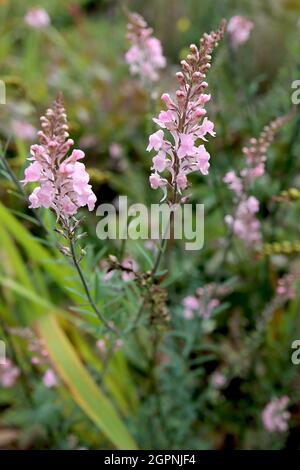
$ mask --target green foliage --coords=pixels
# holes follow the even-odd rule
[[[264,248],[256,254],[228,232],[223,216],[233,212],[233,200],[223,181],[226,171],[244,167],[242,148],[251,137],[257,137],[265,125],[291,109],[291,81],[299,79],[299,2],[293,1],[178,0],[128,1],[128,7],[144,15],[162,41],[169,63],[152,95],[131,78],[124,60],[126,23],[121,1],[76,1],[38,1],[51,15],[51,26],[45,30],[28,29],[23,20],[26,10],[37,2],[2,1],[0,9],[1,77],[7,87],[7,105],[1,105],[0,219],[0,338],[6,341],[9,356],[21,371],[14,387],[0,389],[0,448],[41,449],[101,448],[214,449],[299,448],[299,368],[291,363],[291,343],[300,336],[299,307],[299,287],[295,299],[276,304],[276,283],[287,272],[299,273],[299,227],[300,113],[297,107],[293,119],[282,130],[267,156],[266,173],[250,191],[259,199]],[[215,122],[217,137],[210,142],[211,164],[209,177],[192,177],[191,202],[205,204],[205,245],[200,252],[186,252],[180,242],[171,241],[164,251],[162,263],[150,282],[156,253],[142,242],[100,241],[96,235],[97,216],[87,213],[81,230],[88,234],[80,242],[86,253],[80,265],[97,309],[123,333],[117,338],[105,329],[90,304],[71,259],[65,257],[58,248],[61,238],[55,230],[55,217],[47,210],[30,211],[18,181],[22,179],[31,142],[15,135],[14,120],[22,120],[38,127],[38,118],[51,103],[58,90],[63,91],[70,122],[70,133],[77,147],[85,151],[91,182],[100,202],[113,202],[118,195],[127,195],[130,201],[148,204],[159,201],[160,196],[149,188],[150,157],[145,150],[149,134],[156,129],[152,119],[161,109],[160,94],[166,91],[173,92],[176,86],[174,74],[190,43],[198,43],[200,36],[218,25],[222,17],[229,19],[234,14],[247,15],[255,24],[249,41],[234,51],[227,36],[215,56],[208,79],[212,96],[207,115]],[[183,298],[212,283],[223,288],[220,304],[209,318],[195,316],[192,320],[184,317]],[[291,420],[288,433],[269,433],[262,427],[261,412],[270,400],[285,394],[290,397]],[[30,329],[48,350],[49,356],[43,364],[34,364],[28,341],[13,332],[15,328]],[[125,283],[123,261],[132,256],[138,264],[135,278]],[[58,386],[47,388],[42,377],[50,367],[57,374]],[[112,142],[121,145],[121,156],[116,160],[109,155]],[[219,388],[213,385],[213,375],[221,372],[227,381]],[[107,271],[113,268],[114,275],[107,280]],[[100,340],[105,351],[95,344]]]

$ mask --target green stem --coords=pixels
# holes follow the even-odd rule
[[[91,307],[99,319],[105,326],[107,329],[119,337],[120,335],[119,331],[114,327],[110,325],[98,308],[90,293],[88,285],[82,270],[76,256],[75,248],[72,233],[71,235],[69,231],[68,235],[68,239],[70,247],[70,251],[73,262],[78,274],[85,292],[88,301]]]

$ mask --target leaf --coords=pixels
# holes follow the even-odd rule
[[[49,302],[36,294],[36,293],[32,291],[27,287],[23,286],[19,284],[13,280],[5,277],[0,276],[0,285],[7,288],[12,290],[20,295],[26,299],[34,303],[39,305],[45,309],[48,310],[54,307],[53,306],[50,302]]]
[[[110,401],[97,386],[91,377],[85,369],[72,345],[63,331],[60,326],[55,315],[46,315],[37,322],[38,329],[46,344],[49,354],[58,373],[68,388],[74,400],[97,426],[118,449],[130,450],[137,449],[136,444],[118,415]]]

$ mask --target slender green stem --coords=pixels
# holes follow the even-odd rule
[[[85,292],[88,301],[93,310],[99,319],[105,326],[107,329],[119,337],[120,335],[119,331],[115,327],[110,325],[98,308],[95,302],[92,297],[86,280],[78,260],[76,256],[75,248],[73,238],[69,231],[68,238],[70,247],[70,251],[73,262],[78,274]]]

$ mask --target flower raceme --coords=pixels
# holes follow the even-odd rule
[[[149,28],[146,22],[142,16],[136,13],[129,13],[129,22],[127,26],[128,32],[127,37],[131,44],[131,46],[125,55],[125,59],[129,66],[131,74],[139,76],[144,81],[156,82],[159,78],[158,71],[166,66],[166,60],[163,54],[161,43],[158,39],[152,36],[153,30]]]
[[[157,154],[153,157],[152,166],[153,172],[149,179],[152,189],[162,188],[165,198],[167,194],[167,186],[171,187],[175,196],[188,187],[188,181],[187,177],[191,172],[199,171],[204,175],[208,175],[210,156],[203,143],[207,140],[208,135],[215,136],[214,125],[206,116],[205,104],[210,100],[210,95],[206,93],[208,83],[204,80],[211,65],[211,54],[224,34],[225,22],[222,22],[219,30],[204,35],[200,42],[200,48],[193,44],[190,47],[190,54],[181,63],[181,71],[176,74],[179,85],[174,101],[167,93],[162,95],[162,100],[167,108],[161,111],[154,121],[161,129],[149,136],[148,152],[154,150]],[[169,180],[161,175],[167,171],[170,176]]]
[[[29,159],[32,163],[25,169],[25,178],[22,183],[25,185],[32,182],[40,183],[29,196],[30,208],[37,208],[42,207],[52,209],[56,214],[58,220],[65,222],[71,217],[75,215],[80,207],[87,205],[90,211],[94,209],[96,197],[89,182],[89,176],[85,169],[85,165],[81,161],[85,156],[83,151],[76,149],[68,156],[69,151],[74,142],[69,138],[68,129],[67,118],[63,104],[61,95],[59,95],[54,103],[53,110],[51,107],[47,110],[46,115],[41,117],[41,121],[42,131],[38,132],[40,144],[31,145],[31,156]]]
[[[243,241],[247,245],[259,248],[261,244],[261,228],[260,223],[256,216],[259,211],[259,201],[253,196],[248,196],[247,192],[249,188],[257,178],[261,177],[265,172],[266,153],[276,134],[285,123],[289,121],[291,117],[291,113],[273,120],[269,125],[264,127],[263,131],[258,139],[252,138],[249,145],[243,148],[243,153],[245,157],[245,163],[238,176],[234,171],[229,171],[225,176],[223,180],[234,194],[236,202],[235,215],[226,215],[225,221],[235,235]]]

